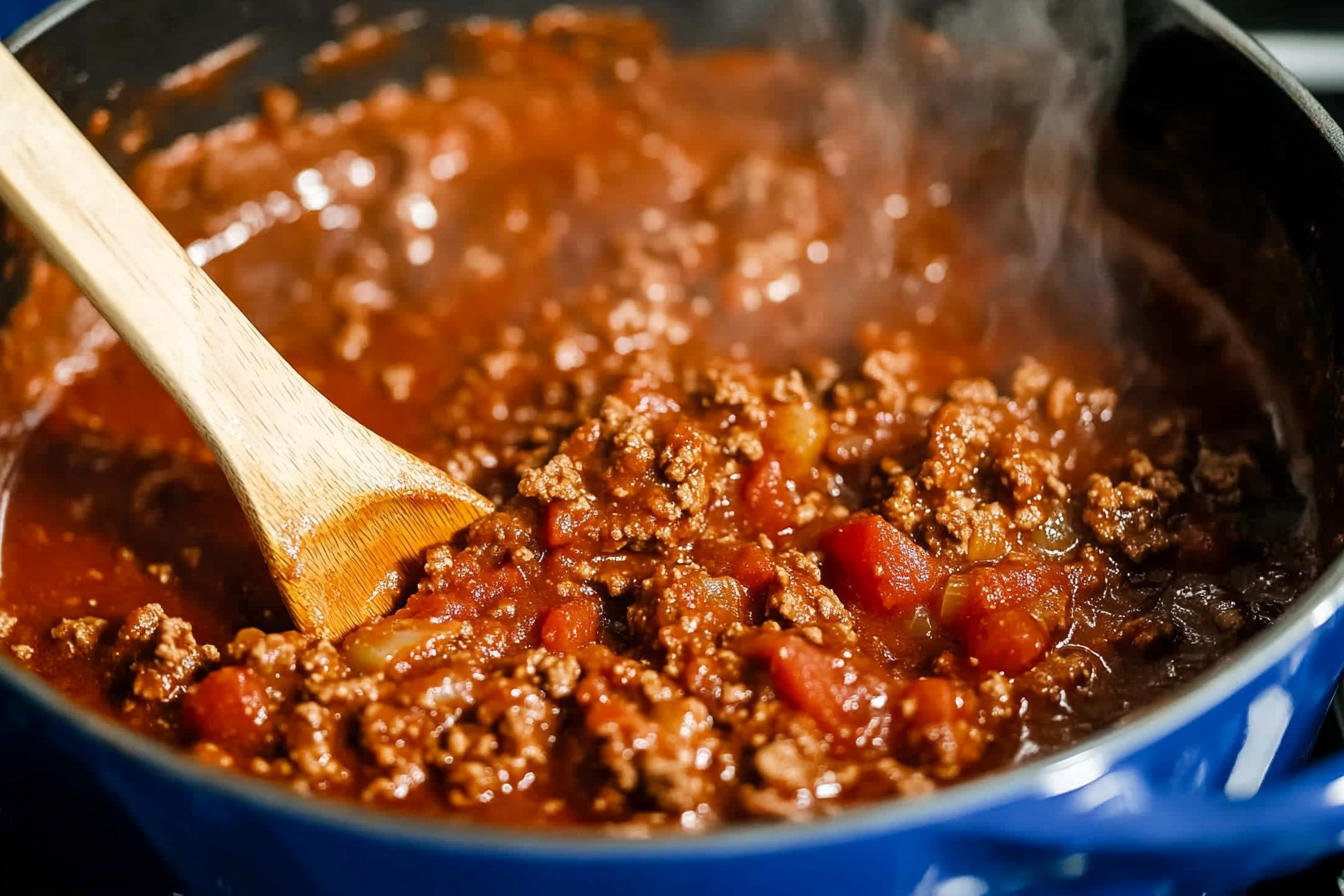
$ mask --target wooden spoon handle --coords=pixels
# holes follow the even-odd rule
[[[294,371],[149,211],[7,49],[0,47],[0,197],[48,250],[190,417],[230,476],[246,505],[260,478],[284,495],[300,496],[315,473],[346,458],[349,431],[363,432]]]
[[[176,400],[211,447],[239,499],[297,625],[309,632],[335,638],[359,623],[391,609],[405,583],[404,572],[426,546],[444,541],[493,507],[482,496],[353,422],[297,374],[185,252],[2,44],[0,49],[0,195]]]

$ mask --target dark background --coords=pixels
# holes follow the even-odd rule
[[[19,895],[28,893],[111,896],[169,896],[175,888],[152,855],[144,852],[136,831],[109,821],[88,793],[54,793],[45,788],[40,797],[32,794],[17,781],[7,780],[0,768],[0,893]],[[1214,0],[1214,4],[1249,30],[1336,32],[1344,38],[1344,0]],[[1294,878],[1266,883],[1255,890],[1252,896],[1344,894],[1344,855]],[[47,4],[47,0],[0,0],[0,35],[7,35]],[[1344,748],[1344,736],[1332,717],[1316,748],[1319,756]],[[1319,95],[1335,117],[1344,121],[1344,91]]]

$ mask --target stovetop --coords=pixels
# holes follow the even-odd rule
[[[156,855],[113,806],[104,804],[94,793],[62,791],[60,782],[41,780],[36,787],[30,771],[0,768],[0,891],[22,893],[23,881],[44,881],[37,892],[81,896],[169,896],[180,891]],[[1302,78],[1337,119],[1344,121],[1344,1],[1323,0],[1214,0],[1214,4],[1257,36]],[[1344,894],[1344,859],[1342,855],[1302,874],[1260,885],[1249,896]],[[0,34],[7,34],[47,4],[49,0],[0,0]],[[1316,746],[1317,757],[1344,750],[1344,730],[1339,714],[1332,714]]]

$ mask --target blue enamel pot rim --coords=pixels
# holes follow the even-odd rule
[[[888,801],[802,824],[742,823],[705,835],[666,834],[646,839],[626,839],[587,832],[541,832],[399,816],[340,802],[301,797],[272,784],[210,767],[65,699],[55,688],[9,662],[0,660],[0,682],[94,743],[117,752],[122,758],[152,767],[181,785],[248,803],[279,818],[418,846],[575,862],[707,858],[812,848],[938,825],[1009,804],[1043,800],[1091,782],[1113,766],[1190,723],[1245,688],[1298,651],[1344,607],[1344,558],[1338,558],[1280,619],[1169,700],[1130,715],[1117,726],[1054,756],[958,785],[925,798]],[[1166,0],[1252,62],[1300,107],[1344,162],[1344,133],[1310,93],[1260,45],[1202,0]],[[16,53],[95,0],[62,0],[35,16],[5,42]]]

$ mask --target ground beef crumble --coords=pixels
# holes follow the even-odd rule
[[[190,623],[183,619],[168,616],[159,604],[148,604],[131,613],[122,624],[110,649],[120,662],[126,666],[131,676],[131,692],[138,701],[167,702],[181,697],[191,683],[220,662],[220,651],[214,645],[197,643]],[[58,637],[54,629],[53,637],[69,638],[66,634]],[[65,631],[65,624],[57,627]]]
[[[87,657],[93,653],[103,632],[109,625],[107,620],[96,617],[84,617],[76,619],[65,619],[50,631],[51,638],[59,642],[67,655],[73,657],[80,656]]]

